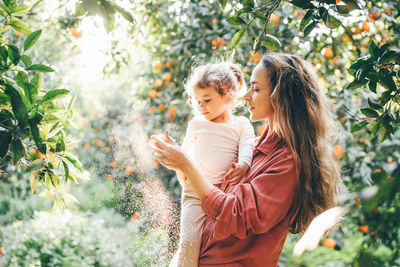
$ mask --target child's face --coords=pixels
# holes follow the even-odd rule
[[[214,122],[219,122],[217,123],[225,122],[229,119],[230,113],[230,109],[231,111],[230,105],[232,101],[232,95],[230,94],[223,96],[219,94],[215,88],[211,87],[205,88],[195,88],[194,91],[195,98],[197,102],[200,113],[208,120]]]

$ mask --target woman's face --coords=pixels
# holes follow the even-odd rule
[[[258,64],[254,69],[251,76],[251,86],[249,91],[244,95],[244,99],[248,102],[249,110],[251,114],[250,120],[257,121],[267,119],[271,122],[273,111],[272,106],[270,100],[271,89],[268,77],[268,73],[266,69],[262,64]]]

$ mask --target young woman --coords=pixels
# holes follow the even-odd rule
[[[276,266],[288,232],[303,232],[314,217],[334,205],[334,197],[336,192],[339,173],[333,158],[329,134],[332,124],[324,95],[319,87],[317,76],[311,65],[297,56],[282,54],[266,54],[254,69],[251,78],[251,87],[244,97],[248,103],[252,121],[267,120],[268,126],[256,144],[250,169],[238,184],[230,185],[226,179],[219,188],[215,187],[203,176],[190,159],[169,137],[167,131],[164,139],[157,137],[151,137],[161,148],[153,147],[155,156],[168,168],[181,171],[190,182],[201,200],[202,209],[207,216],[204,224],[199,266],[211,265],[216,266]]]

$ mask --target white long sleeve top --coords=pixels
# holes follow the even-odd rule
[[[182,144],[182,148],[187,155],[192,159],[199,169],[203,176],[210,180],[211,184],[220,184],[230,165],[237,158],[239,163],[244,162],[250,166],[252,161],[253,151],[255,144],[255,139],[254,130],[250,122],[246,117],[240,116],[233,116],[229,121],[222,123],[217,123],[209,121],[200,115],[193,118],[188,124],[186,135]],[[182,181],[184,190],[183,194],[187,196],[198,198],[189,181]]]

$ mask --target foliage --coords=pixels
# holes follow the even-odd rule
[[[131,265],[132,263],[128,256],[126,249],[127,242],[126,237],[126,232],[113,229],[105,229],[102,220],[92,220],[67,212],[59,214],[53,214],[42,212],[36,214],[32,220],[24,222],[18,221],[4,228],[2,244],[4,253],[0,257],[0,262],[8,266],[20,266],[19,264],[45,266],[123,266]]]

